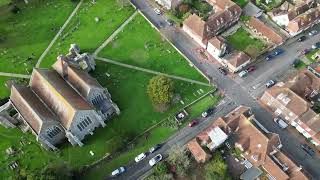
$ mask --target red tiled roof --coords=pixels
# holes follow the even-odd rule
[[[196,138],[194,139],[187,144],[188,148],[195,158],[197,162],[201,162],[203,163],[210,159],[211,157],[211,155],[206,152],[205,151],[198,142]]]
[[[258,19],[254,17],[252,17],[249,22],[248,24],[249,26],[257,31],[267,38],[272,42],[279,45],[280,44],[283,42],[283,38],[278,34],[270,27],[269,27],[262,22]]]

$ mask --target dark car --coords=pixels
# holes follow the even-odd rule
[[[149,153],[152,153],[158,150],[159,148],[160,150],[161,145],[159,144],[157,144],[149,149]]]
[[[189,124],[188,126],[191,127],[195,126],[197,123],[198,125],[198,121],[196,120],[192,120]]]
[[[312,157],[315,155],[315,151],[309,146],[306,144],[302,144],[301,146],[304,151]]]
[[[293,63],[292,64],[292,65],[295,69],[300,63],[300,59],[295,59]]]
[[[247,70],[248,72],[252,72],[255,71],[256,67],[254,66],[250,66]]]
[[[320,42],[315,43],[313,46],[312,44],[312,49],[319,49],[320,47]]]
[[[308,38],[306,36],[303,36],[299,37],[297,41],[300,42],[302,42],[306,40]]]
[[[214,113],[214,108],[209,108],[208,110],[202,113],[202,117],[204,117],[204,118],[209,116],[210,115]]]
[[[269,54],[269,55],[266,56],[266,60],[269,61],[273,59],[273,56]]]
[[[227,70],[223,67],[219,67],[218,69],[221,74],[226,75],[227,75]]]
[[[278,56],[284,53],[284,50],[279,48],[277,49],[273,52],[273,56]]]

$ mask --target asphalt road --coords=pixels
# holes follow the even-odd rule
[[[261,60],[256,65],[258,69],[247,77],[242,79],[237,77],[233,79],[228,76],[224,76],[219,73],[216,65],[203,62],[197,54],[195,50],[199,47],[193,40],[175,28],[167,25],[165,21],[165,17],[161,15],[156,15],[150,2],[145,0],[131,0],[136,6],[178,49],[191,60],[194,65],[209,77],[213,78],[212,83],[218,86],[220,90],[225,92],[226,98],[226,103],[219,106],[218,111],[215,116],[204,120],[197,126],[193,128],[186,127],[170,138],[156,154],[149,155],[144,161],[137,163],[131,163],[126,165],[127,171],[116,179],[140,179],[150,172],[151,167],[149,166],[148,161],[159,152],[166,157],[168,149],[175,144],[181,146],[186,143],[207,126],[217,117],[225,115],[234,108],[239,105],[243,105],[251,107],[256,119],[268,130],[279,134],[283,145],[282,149],[293,161],[302,166],[304,171],[311,175],[315,179],[320,179],[320,161],[319,157],[310,158],[300,147],[301,143],[292,134],[285,130],[281,130],[272,120],[273,118],[271,114],[260,106],[256,99],[265,89],[264,85],[267,80],[272,79],[276,79],[289,69],[293,61],[298,55],[299,51],[309,47],[319,40],[320,34],[301,43],[295,43],[293,39],[281,46],[286,53],[269,62]]]

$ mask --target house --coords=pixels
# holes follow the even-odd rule
[[[319,137],[320,133],[320,119],[319,115],[312,110],[312,105],[306,99],[311,99],[316,95],[318,95],[319,90],[319,86],[320,80],[312,73],[308,71],[303,71],[294,79],[286,84],[282,83],[283,82],[277,84],[273,87],[269,89],[265,92],[261,98],[261,102],[265,104],[267,108],[271,110],[276,116],[280,116],[282,118],[294,127],[304,136],[310,139],[312,143],[316,145],[316,146],[320,145],[320,141]]]
[[[205,22],[202,18],[195,14],[190,15],[183,23],[183,30],[201,46],[201,47],[206,48],[208,40],[224,31],[226,29],[230,27],[238,21],[242,12],[241,8],[233,2],[229,0],[208,0],[207,2],[213,6],[214,6],[215,12],[210,15]]]
[[[208,41],[207,48],[207,50],[210,55],[218,59],[223,56],[226,52],[227,46],[223,37],[219,36],[216,36],[212,38]]]
[[[320,19],[320,7],[316,7],[318,8],[314,8],[310,9],[306,12],[298,16],[291,21],[289,23],[287,27],[289,34],[293,36],[300,33],[301,32],[318,23],[319,23]]]
[[[194,138],[196,139],[191,140],[187,145],[188,148],[193,155],[195,159],[198,163],[204,163],[208,161],[212,156],[210,153],[206,152],[206,151],[200,144],[198,138]]]
[[[168,10],[176,8],[181,2],[183,0],[155,0],[158,4],[162,6]]]
[[[251,59],[248,55],[241,51],[238,51],[233,53],[229,56],[224,58],[224,64],[228,67],[229,71],[233,73],[241,71],[241,70],[249,64]]]
[[[316,63],[313,63],[308,66],[307,69],[319,78],[320,78],[320,65],[317,61]]]
[[[272,28],[266,25],[258,19],[252,16],[247,24],[250,29],[257,34],[262,37],[268,42],[272,43],[276,45],[279,45],[283,43],[284,41],[284,39]]]
[[[93,133],[94,129],[101,126],[104,127],[107,121],[114,115],[121,113],[116,104],[112,102],[110,93],[103,87],[83,69],[78,69],[69,64],[70,63],[59,58],[53,66],[53,70],[35,68],[32,73],[29,86],[13,84],[11,87],[10,101],[0,108],[1,112],[8,112],[13,108],[17,113],[14,117],[21,125],[23,131],[30,130],[37,137],[37,141],[46,149],[56,150],[58,145],[66,139],[73,145],[83,146],[82,142],[86,136]]]
[[[266,171],[266,176],[270,179],[284,180],[291,179],[307,180],[308,178],[302,173],[300,168],[294,163],[284,154],[280,150],[282,145],[278,134],[272,133],[263,133],[249,121],[256,120],[249,107],[239,106],[228,114],[215,120],[211,126],[199,134],[195,139],[190,142],[197,143],[198,151],[194,151],[193,147],[189,148],[192,154],[202,162],[210,155],[205,155],[205,151],[201,151],[210,141],[211,137],[209,137],[208,132],[213,129],[218,127],[228,135],[228,142],[243,152],[242,157],[243,155],[242,163],[247,165],[246,166],[249,172],[253,168],[257,168]],[[247,175],[252,173],[247,172]]]
[[[295,36],[297,34],[319,22],[319,9],[315,0],[307,0],[305,1],[297,1],[293,4],[286,1],[279,7],[278,8],[274,8],[269,14],[270,16],[279,26],[284,27],[285,30],[288,31],[291,36]]]

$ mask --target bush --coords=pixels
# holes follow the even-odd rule
[[[160,162],[155,166],[153,172],[154,170],[154,175],[158,176],[167,174],[168,173],[168,169],[167,165],[163,162]]]
[[[168,159],[168,162],[176,168],[176,173],[183,176],[184,175],[185,175],[190,167],[191,163],[189,158],[186,153],[186,150],[182,148],[177,146],[173,146],[170,151]]]
[[[227,169],[227,165],[224,161],[220,153],[219,152],[215,152],[214,156],[210,162],[207,162],[209,163],[205,165],[206,174],[205,175],[205,179],[210,180],[214,179],[225,180],[229,180],[231,179],[228,174]]]

